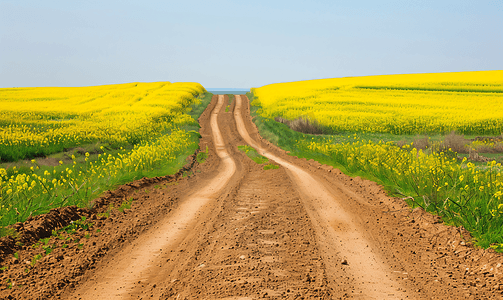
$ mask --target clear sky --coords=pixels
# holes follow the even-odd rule
[[[191,81],[200,83],[207,88],[245,88],[262,86],[270,83],[334,77],[410,73],[490,70],[503,70],[503,0],[444,1],[440,0],[352,1],[292,0],[202,1],[180,0],[175,1],[39,0],[0,0],[0,87],[45,86],[82,86],[143,81]]]

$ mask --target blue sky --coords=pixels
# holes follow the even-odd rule
[[[297,1],[293,0],[215,1],[50,1],[0,0],[0,87],[43,86],[81,86],[144,81],[192,81],[201,83],[207,88],[245,88],[262,86],[270,83],[334,77],[411,73],[489,70],[503,70],[503,1],[357,1]]]

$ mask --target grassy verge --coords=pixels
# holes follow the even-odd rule
[[[232,94],[225,94],[229,97],[228,104],[225,109],[225,112],[229,112],[230,108],[230,106],[234,98],[234,95]]]
[[[69,152],[54,154],[51,158],[55,160],[60,159],[56,166],[49,166],[40,164],[35,160],[19,163],[6,168],[0,168],[0,216],[0,228],[18,222],[22,222],[29,217],[45,213],[52,208],[74,205],[81,207],[89,206],[91,201],[104,191],[111,189],[119,185],[145,177],[152,177],[170,175],[176,173],[185,163],[187,157],[197,149],[200,136],[198,132],[199,126],[195,120],[200,116],[211,100],[212,95],[208,93],[186,113],[193,120],[180,128],[175,127],[168,133],[148,142],[126,148],[115,149],[106,144],[91,144]]]
[[[244,153],[257,164],[263,164],[268,162],[268,159],[265,157],[259,154],[258,153],[255,149],[248,145],[241,145],[243,146],[238,146],[238,149],[242,152]]]
[[[231,104],[234,99],[235,95],[233,94],[225,94],[229,97],[228,104]]]
[[[190,109],[188,113],[193,119],[197,121],[198,119],[204,111],[211,101],[213,95],[214,94],[207,92],[200,97],[200,103],[193,104]],[[197,123],[197,128],[201,128],[200,127]]]
[[[404,198],[411,207],[422,207],[427,211],[440,216],[449,225],[465,227],[473,236],[475,244],[484,248],[491,247],[498,251],[503,251],[503,205],[502,196],[503,180],[501,165],[494,161],[477,165],[464,159],[459,161],[456,152],[448,149],[441,151],[423,151],[413,147],[414,143],[405,142],[401,147],[396,142],[408,137],[400,136],[390,137],[390,141],[374,140],[380,135],[360,135],[356,134],[332,135],[312,135],[293,131],[285,124],[260,116],[261,107],[252,105],[252,115],[261,135],[272,143],[298,157],[316,160],[324,164],[331,165],[352,176],[358,176],[381,183],[391,195]],[[248,97],[253,99],[253,94],[249,93]]]
[[[268,163],[269,162],[268,158],[265,157],[259,154],[255,149],[248,145],[241,145],[243,146],[238,146],[238,149],[245,154],[256,163],[262,165],[264,170],[277,169],[280,167],[276,164]]]

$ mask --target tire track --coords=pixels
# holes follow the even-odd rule
[[[360,297],[364,299],[402,299],[408,296],[402,289],[399,283],[392,280],[393,272],[379,256],[357,223],[353,221],[354,217],[346,212],[339,203],[343,200],[322,183],[300,168],[268,152],[252,139],[247,131],[242,115],[242,101],[241,96],[236,96],[236,108],[234,114],[237,127],[240,134],[245,141],[262,155],[276,162],[287,169],[291,178],[296,184],[310,218],[316,231],[319,244],[327,270],[327,274],[333,289],[337,289],[337,284],[340,280],[341,267],[351,276],[349,286],[353,285],[353,297]]]
[[[158,299],[238,299],[249,300],[261,298],[286,299],[329,299],[323,264],[311,223],[299,197],[283,168],[274,170],[263,170],[263,166],[256,164],[243,156],[247,168],[242,181],[222,201],[222,210],[210,212],[214,219],[211,225],[204,230],[199,231],[198,241],[185,247],[187,252],[191,252],[186,259],[178,259],[176,268],[164,279],[165,283],[161,287],[164,292]]]
[[[130,245],[125,247],[117,254],[107,266],[95,272],[93,278],[78,288],[70,299],[126,299],[134,288],[135,284],[157,272],[156,267],[165,262],[163,254],[176,245],[181,243],[193,226],[194,221],[207,204],[218,196],[221,191],[228,183],[236,170],[236,165],[226,148],[217,121],[218,114],[224,103],[224,96],[220,95],[216,106],[212,112],[210,122],[217,154],[222,161],[217,175],[203,188],[192,195],[185,201],[166,218],[158,223],[156,227],[141,236]]]

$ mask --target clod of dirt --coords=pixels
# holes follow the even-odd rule
[[[24,243],[32,243],[51,235],[53,229],[65,226],[72,221],[75,221],[80,219],[82,215],[90,214],[87,209],[78,208],[75,206],[66,207],[51,209],[49,213],[32,218],[27,220],[20,232],[21,236],[20,241]]]

